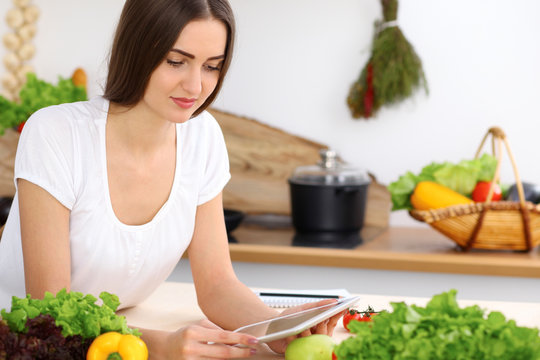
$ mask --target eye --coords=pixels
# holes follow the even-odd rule
[[[209,72],[218,71],[218,72],[221,71],[221,64],[217,66],[205,65],[204,64],[204,69]]]
[[[186,62],[182,61],[175,61],[167,59],[167,64],[168,64],[173,67],[175,67],[175,68],[180,66],[184,64]]]

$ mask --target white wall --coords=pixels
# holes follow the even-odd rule
[[[333,147],[349,162],[366,168],[387,184],[408,170],[417,171],[431,161],[456,161],[473,156],[487,128],[493,125],[501,126],[507,133],[523,180],[540,183],[540,168],[538,164],[540,129],[539,89],[540,79],[540,2],[535,0],[451,1],[416,0],[400,2],[399,19],[403,32],[415,47],[423,62],[430,89],[430,96],[420,94],[398,106],[384,109],[372,120],[353,120],[346,105],[346,98],[350,84],[354,82],[368,57],[374,21],[382,15],[378,0],[230,0],[236,12],[238,26],[237,49],[230,73],[216,108],[247,116]],[[41,77],[54,82],[59,74],[66,77],[79,65],[89,73],[89,95],[99,95],[106,69],[105,62],[115,24],[123,3],[119,0],[53,0],[35,1],[42,11],[35,42],[38,52],[32,63]],[[403,213],[392,216],[392,224],[416,224]],[[503,182],[513,182],[509,162],[505,159]],[[3,0],[0,4],[0,16],[12,7],[11,1]],[[0,25],[0,36],[9,31],[3,21]],[[0,47],[0,58],[6,51]],[[6,71],[1,64],[0,74]]]

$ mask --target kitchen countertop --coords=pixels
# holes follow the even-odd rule
[[[135,327],[173,331],[205,318],[197,304],[195,291],[193,283],[165,282],[146,300],[138,306],[120,311],[119,314],[126,316],[129,325]],[[458,298],[458,302],[461,307],[475,304],[488,311],[500,311],[509,319],[514,319],[519,326],[540,327],[540,306],[533,303],[502,302],[498,301],[464,300]],[[383,296],[374,294],[354,294],[362,297],[357,308],[365,308],[369,305],[378,310],[391,309],[390,302],[402,302],[424,306],[429,298],[413,297]],[[283,359],[283,356],[272,353],[265,345],[261,345],[258,354],[250,359]],[[332,336],[337,343],[350,336],[343,327],[340,320]]]
[[[452,240],[430,228],[418,227],[364,228],[361,233],[363,243],[350,249],[340,248],[293,246],[294,230],[289,227],[268,228],[257,225],[244,224],[231,233],[237,242],[230,244],[230,253],[233,261],[340,267],[387,270],[419,271],[427,272],[540,278],[540,263],[538,247],[529,252],[472,250],[468,252],[460,251]]]

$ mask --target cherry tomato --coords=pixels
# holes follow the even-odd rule
[[[349,324],[351,320],[363,321],[362,318],[363,318],[363,314],[354,309],[349,309],[343,317],[343,325],[347,331],[350,331],[348,327]]]
[[[472,200],[476,202],[486,202],[487,198],[492,182],[484,181],[479,181],[476,185],[472,193]],[[502,199],[502,194],[500,186],[496,182],[494,185],[493,192],[492,201],[498,201]]]
[[[351,320],[355,320],[363,322],[368,322],[372,321],[372,317],[378,314],[371,306],[367,306],[369,307],[364,311],[359,311],[355,309],[348,309],[344,316],[343,317],[343,324],[344,328],[348,331],[351,331],[348,327],[349,324]]]
[[[17,128],[17,130],[20,134],[21,133],[23,129],[26,122],[27,121],[20,123]]]
[[[372,316],[375,314],[369,313],[365,313],[359,321],[362,321],[367,322],[372,321]]]

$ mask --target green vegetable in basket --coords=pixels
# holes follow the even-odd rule
[[[370,322],[351,322],[350,327],[355,336],[342,341],[334,350],[339,360],[383,359],[406,360],[444,360],[473,359],[484,360],[508,359],[519,360],[540,359],[540,340],[538,328],[518,327],[514,320],[507,320],[503,314],[495,311],[488,314],[476,305],[463,308],[459,307],[456,300],[456,291],[452,290],[433,297],[426,307],[422,307],[403,303],[392,303],[393,312],[382,312]]]
[[[465,196],[470,197],[472,192],[478,181],[492,181],[497,164],[497,160],[493,155],[485,154],[479,158],[471,160],[463,160],[456,164],[449,162],[438,163],[434,162],[424,167],[418,175],[408,171],[396,181],[389,184],[388,189],[391,195],[393,205],[392,210],[399,210],[404,209],[409,210],[413,209],[410,198],[417,184],[422,181],[432,181],[445,186]]]

